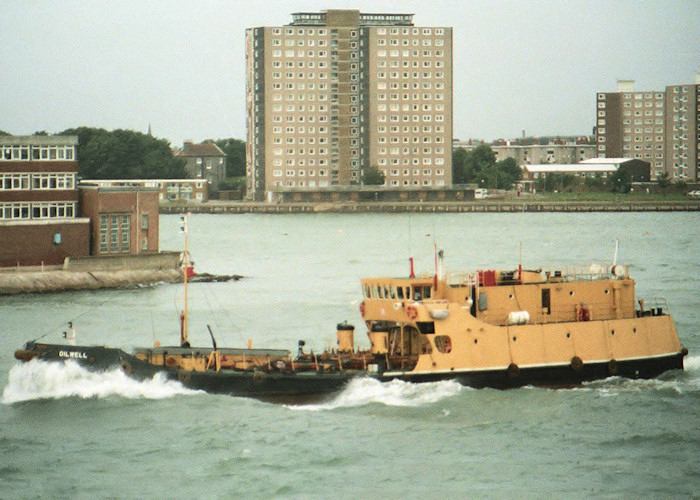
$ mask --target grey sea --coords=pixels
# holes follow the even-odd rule
[[[59,342],[69,320],[77,327],[78,342],[125,347],[177,343],[182,286],[166,285],[117,290],[0,297],[3,348],[0,352],[0,498],[698,498],[700,491],[700,213],[527,214],[309,215],[193,215],[190,222],[190,250],[200,272],[245,275],[238,282],[193,284],[190,289],[192,344],[210,345],[207,324],[214,330],[219,345],[285,348],[294,351],[300,338],[317,352],[334,342],[335,324],[344,320],[356,325],[356,344],[368,347],[358,310],[362,276],[407,276],[412,255],[418,271],[433,272],[434,245],[445,251],[448,270],[528,267],[532,268],[612,262],[619,238],[618,263],[628,263],[640,297],[665,297],[684,345],[689,349],[685,371],[670,372],[655,380],[635,381],[612,378],[572,389],[525,388],[512,390],[470,389],[449,381],[431,384],[356,382],[329,402],[310,406],[288,406],[191,391],[157,378],[139,384],[116,372],[93,374],[76,367],[33,362],[22,366],[11,355],[29,339]],[[181,249],[177,216],[162,216],[160,227],[161,249]]]

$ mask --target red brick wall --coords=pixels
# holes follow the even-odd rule
[[[15,266],[28,266],[41,265],[42,261],[46,265],[53,265],[62,264],[66,256],[89,256],[89,223],[84,221],[49,223],[42,219],[41,223],[6,223],[0,224],[0,267]],[[58,232],[61,236],[61,243],[54,244],[54,236]]]
[[[157,252],[159,247],[158,191],[156,189],[150,190],[124,190],[105,188],[80,187],[80,210],[81,216],[91,218],[91,246],[93,255],[101,255],[100,248],[100,214],[119,214],[130,215],[130,253],[134,254],[152,252]],[[142,218],[144,214],[148,215],[148,229],[142,229]],[[142,243],[145,237],[148,249],[143,249]]]

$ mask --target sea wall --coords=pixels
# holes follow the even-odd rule
[[[38,293],[74,290],[89,290],[182,281],[182,277],[177,265],[179,252],[162,252],[158,254],[126,255],[120,256],[67,258],[62,268],[3,268],[0,272],[0,295],[27,293]]]
[[[175,269],[169,270],[148,270],[114,271],[77,272],[63,271],[27,272],[6,272],[0,273],[0,295],[6,295],[24,293],[38,293],[74,290],[91,290],[105,288],[114,288],[163,282],[177,282],[181,280],[181,273]]]
[[[637,201],[637,200],[613,202],[579,201],[554,202],[548,201],[502,200],[496,201],[461,202],[378,202],[280,203],[276,204],[243,202],[227,202],[217,201],[194,205],[179,205],[161,204],[159,212],[164,214],[185,212],[202,213],[280,213],[395,213],[432,212],[444,213],[481,212],[637,212],[660,211],[700,211],[700,200],[678,201]]]
[[[66,258],[62,270],[74,272],[115,271],[156,270],[169,270],[176,269],[178,264],[179,256],[179,252],[161,252],[157,253],[131,254],[102,256],[98,257],[76,257]]]

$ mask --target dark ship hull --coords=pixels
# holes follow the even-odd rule
[[[324,372],[316,371],[276,370],[233,370],[227,369],[198,371],[181,369],[164,365],[155,365],[141,359],[121,349],[99,346],[77,346],[28,342],[23,349],[15,352],[15,358],[24,361],[36,359],[48,362],[60,362],[73,361],[91,371],[100,372],[118,368],[134,379],[143,380],[151,378],[158,373],[163,373],[168,379],[179,381],[184,387],[195,390],[201,390],[209,393],[254,398],[266,401],[279,402],[313,402],[322,400],[343,389],[348,382],[362,373],[354,370]],[[189,351],[196,356],[210,349],[172,347],[159,349],[167,351],[176,352],[180,355]]]
[[[218,370],[187,370],[148,362],[121,349],[98,346],[77,346],[28,342],[23,349],[15,352],[15,357],[23,361],[34,359],[50,362],[74,361],[92,371],[106,371],[117,367],[131,377],[140,380],[151,378],[158,373],[163,373],[168,379],[178,381],[187,388],[211,393],[253,398],[269,402],[304,403],[323,401],[340,392],[353,378],[368,377],[384,382],[396,379],[412,383],[421,383],[454,380],[463,385],[476,388],[488,387],[502,389],[526,386],[571,387],[587,382],[618,376],[634,379],[641,378],[654,378],[667,371],[683,368],[683,353],[637,360],[601,363],[574,363],[567,365],[520,369],[514,366],[504,369],[418,373],[394,371],[380,360],[377,371],[370,372],[362,369],[333,369],[326,371],[304,369],[299,365],[295,367],[243,370],[222,369]],[[204,355],[212,349],[165,347],[156,349],[158,353],[174,353],[181,355]],[[230,349],[225,351],[246,351]],[[287,351],[266,351],[276,353]]]

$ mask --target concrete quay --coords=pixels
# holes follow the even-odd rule
[[[24,293],[42,293],[75,290],[91,290],[163,283],[172,283],[182,281],[182,275],[178,268],[179,252],[162,252],[156,254],[128,255],[101,257],[87,257],[67,258],[62,266],[8,267],[0,269],[0,295],[8,295]]]
[[[224,201],[210,201],[205,203],[184,205],[180,204],[160,204],[160,214],[191,212],[196,213],[227,214],[261,213],[266,214],[310,213],[409,213],[422,212],[426,213],[515,212],[650,212],[700,211],[700,200],[664,201],[645,201],[635,200],[615,202],[575,201],[500,200],[496,201],[462,202],[346,202],[326,202],[312,203],[302,202],[278,204]]]
[[[170,270],[149,270],[115,271],[73,272],[60,270],[56,271],[21,272],[0,272],[0,295],[9,295],[25,293],[44,293],[74,290],[93,290],[107,288],[116,288],[149,284],[178,282],[182,280],[181,273],[175,269]]]

